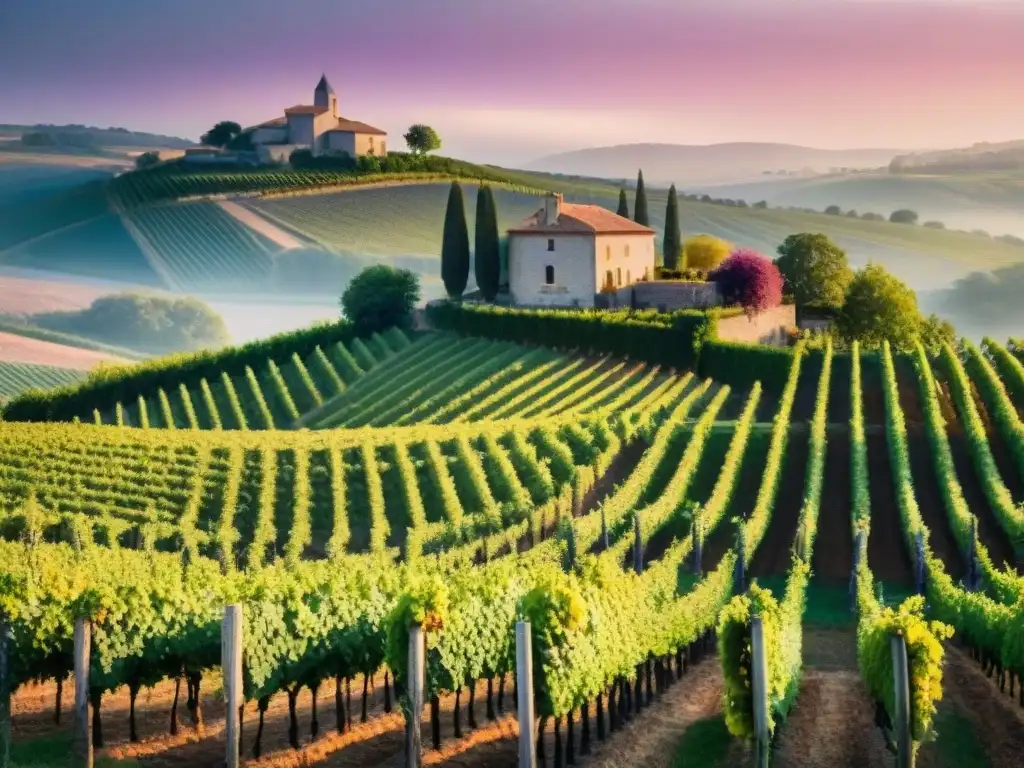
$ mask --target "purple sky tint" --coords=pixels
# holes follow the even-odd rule
[[[0,122],[80,122],[196,136],[219,118],[248,124],[275,117],[284,106],[307,101],[322,70],[338,92],[343,114],[385,128],[396,146],[409,123],[424,120],[439,129],[449,154],[498,162],[525,161],[550,152],[596,145],[639,142],[710,143],[730,141],[779,141],[831,148],[878,146],[914,149],[1024,138],[1024,101],[1019,97],[1024,67],[1024,2],[949,0],[525,0],[167,0],[36,0],[0,4]]]

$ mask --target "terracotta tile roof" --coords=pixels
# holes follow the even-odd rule
[[[277,117],[246,129],[244,130],[252,130],[258,128],[284,127],[287,123],[286,117]]]
[[[545,208],[540,209],[515,227],[508,230],[508,234],[580,234],[584,235],[631,234],[653,234],[655,230],[618,215],[610,210],[597,205],[573,204],[561,202],[558,221],[553,225],[544,224]]]
[[[336,126],[326,132],[343,132],[361,134],[367,134],[385,136],[387,135],[385,131],[362,122],[340,118]]]
[[[329,108],[325,106],[303,105],[295,105],[285,110],[285,115],[317,115],[327,112]]]

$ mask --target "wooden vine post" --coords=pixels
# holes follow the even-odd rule
[[[855,539],[853,555],[853,564],[851,572],[849,588],[850,600],[850,608],[851,612],[856,613],[857,609],[857,581],[859,568],[864,541],[864,530],[859,530],[856,535]]]
[[[534,745],[536,731],[533,688],[532,665],[532,640],[530,623],[525,621],[516,621],[516,680],[517,714],[519,726],[518,768],[536,768],[536,751]]]
[[[923,533],[919,530],[916,535],[915,544],[915,576],[917,595],[925,595],[926,566],[924,558],[924,550]]]
[[[91,645],[91,622],[84,618],[76,618],[74,630],[74,671],[75,683],[74,720],[72,744],[72,765],[76,768],[93,768],[94,759],[92,739],[89,722],[89,680]]]
[[[0,768],[8,768],[10,763],[11,715],[10,697],[12,689],[9,657],[10,653],[10,630],[6,615],[0,610]]]
[[[751,633],[753,713],[756,748],[754,758],[754,768],[768,768],[770,756],[770,737],[767,718],[768,710],[768,672],[762,618],[756,614],[751,617],[750,628]]]
[[[894,680],[894,692],[895,718],[894,725],[897,744],[896,768],[912,768],[915,762],[911,733],[908,664],[905,638],[901,635],[892,635],[890,639]]]
[[[635,573],[639,575],[643,573],[643,543],[641,526],[640,511],[634,511],[634,538],[633,565]]]
[[[425,658],[424,635],[422,627],[414,624],[409,630],[408,671],[408,688],[409,710],[407,722],[406,765],[410,768],[422,768],[421,718],[424,696]]]
[[[236,768],[240,765],[241,711],[244,702],[243,693],[242,660],[242,606],[236,604],[225,607],[222,623],[222,667],[224,679],[224,691],[226,706],[226,768]]]

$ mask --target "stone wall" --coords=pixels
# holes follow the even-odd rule
[[[664,311],[674,311],[684,309],[701,309],[722,305],[722,297],[715,283],[672,281],[641,281],[611,293],[600,294],[606,308],[633,306],[638,309],[658,309]]]
[[[744,315],[718,319],[716,338],[725,341],[756,343],[783,346],[787,344],[787,330],[796,327],[796,313],[794,305],[782,305],[750,318]]]

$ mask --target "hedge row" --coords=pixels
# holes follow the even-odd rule
[[[435,329],[519,343],[533,343],[560,348],[615,355],[676,368],[695,367],[702,347],[714,336],[717,316],[714,312],[682,311],[673,313],[552,309],[529,310],[490,306],[438,302],[427,307],[427,318]]]
[[[96,401],[132,403],[141,395],[149,395],[159,387],[169,391],[183,383],[187,387],[198,386],[201,379],[218,380],[224,371],[232,376],[243,373],[246,367],[265,364],[268,359],[280,361],[290,359],[294,352],[304,358],[313,352],[317,346],[324,347],[339,342],[350,342],[355,336],[352,325],[344,320],[338,322],[318,324],[298,331],[281,334],[240,346],[229,347],[218,351],[207,351],[163,357],[131,366],[104,366],[90,373],[89,378],[80,384],[44,391],[32,390],[10,401],[3,409],[2,419],[12,421],[66,421],[91,410]]]
[[[728,384],[734,388],[748,388],[756,381],[761,381],[765,391],[776,394],[782,391],[788,378],[793,356],[793,349],[789,347],[776,347],[749,343],[708,340],[702,346],[699,356],[699,374],[703,377],[709,377],[718,382]]]

